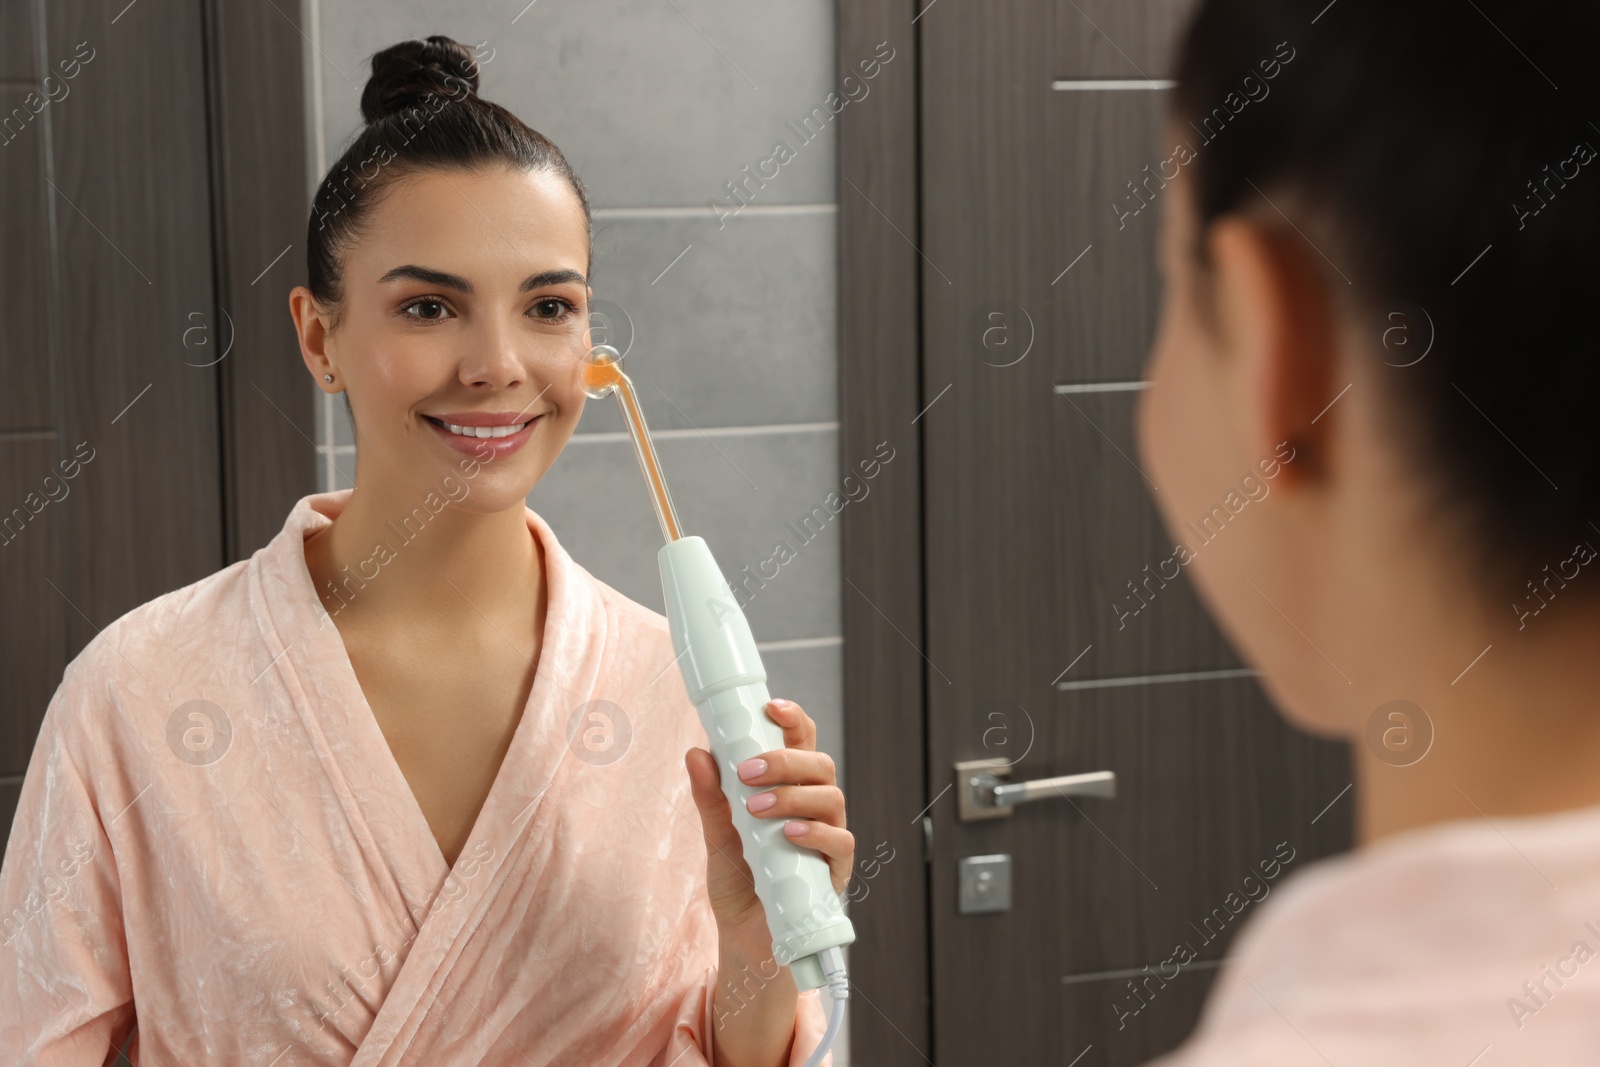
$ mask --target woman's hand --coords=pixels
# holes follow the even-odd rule
[[[818,850],[828,861],[835,892],[843,893],[852,871],[855,841],[846,827],[845,798],[836,784],[836,768],[830,755],[816,751],[816,725],[798,704],[779,698],[766,704],[767,715],[782,728],[785,748],[764,753],[738,766],[741,781],[750,786],[774,786],[750,797],[750,811],[759,818],[786,819],[785,834],[796,844]],[[709,751],[696,748],[686,753],[686,763],[708,850],[708,889],[722,934],[758,934],[754,941],[770,946],[771,939],[728,804],[720,785],[720,770]],[[757,808],[769,796],[768,807]]]
[[[772,939],[720,780],[720,770],[709,750],[693,748],[686,753],[686,764],[706,843],[708,892],[719,932],[719,979],[714,1000],[716,1065],[785,1064],[793,1035],[797,992],[788,970],[772,959]],[[794,702],[776,698],[765,705],[768,716],[782,728],[785,747],[745,761],[738,769],[742,783],[755,787],[772,786],[752,795],[750,809],[757,817],[785,820],[785,833],[795,844],[815,849],[828,860],[834,890],[842,894],[852,872],[855,842],[846,825],[845,803],[831,757],[816,750],[815,723]],[[759,804],[764,797],[772,798],[763,809]]]

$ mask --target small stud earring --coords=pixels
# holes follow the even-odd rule
[[[324,374],[324,381],[331,384],[333,381],[333,376],[330,374]]]

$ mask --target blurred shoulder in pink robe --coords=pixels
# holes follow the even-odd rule
[[[68,667],[34,747],[0,877],[0,1062],[10,1065],[101,1065],[137,1024],[131,1059],[164,1064],[359,1065],[537,1064],[541,1067],[704,1067],[711,1059],[718,934],[705,889],[705,847],[682,756],[707,740],[681,682],[664,619],[598,581],[572,559],[531,509],[527,525],[544,546],[549,591],[545,641],[529,700],[484,807],[454,868],[448,865],[361,692],[338,631],[313,588],[302,544],[349,500],[346,490],[301,498],[274,540],[250,559],[144,605],[107,626]],[[816,992],[800,997],[791,1064],[804,1064],[825,1028]],[[381,582],[380,561],[363,576]]]
[[[1360,851],[1318,863],[1290,876],[1243,929],[1188,1043],[1149,1067],[1508,1067],[1600,1064],[1600,807],[1536,817],[1465,820],[1398,834]]]

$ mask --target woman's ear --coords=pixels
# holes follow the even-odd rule
[[[1212,290],[1221,342],[1239,364],[1234,380],[1243,392],[1238,408],[1249,422],[1242,435],[1256,456],[1272,457],[1287,443],[1295,460],[1285,464],[1279,485],[1293,486],[1322,477],[1331,451],[1324,447],[1337,412],[1330,407],[1346,384],[1337,381],[1338,345],[1334,303],[1322,273],[1311,258],[1319,255],[1298,232],[1241,215],[1227,215],[1215,221],[1206,237],[1212,266]]]
[[[328,393],[336,393],[345,389],[327,351],[329,336],[326,324],[309,289],[304,286],[295,286],[289,295],[290,311],[295,323],[303,360],[321,389]]]

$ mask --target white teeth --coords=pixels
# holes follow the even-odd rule
[[[479,438],[496,438],[508,436],[522,430],[528,423],[491,427],[487,426],[469,427],[443,423],[450,432],[463,436]]]

